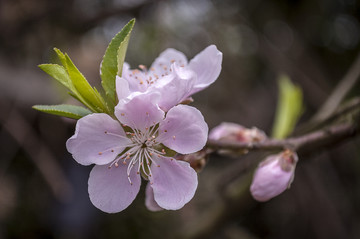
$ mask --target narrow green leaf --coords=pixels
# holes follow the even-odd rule
[[[296,124],[302,113],[303,109],[303,97],[301,88],[295,85],[291,82],[289,77],[285,75],[281,75],[278,80],[279,86],[279,96],[276,114],[274,123],[273,128],[272,136],[279,139],[287,137],[293,131]]]
[[[105,102],[101,96],[98,92],[98,91],[93,89],[86,79],[73,63],[67,54],[65,54],[66,66],[68,73],[70,77],[71,81],[75,88],[77,93],[89,104],[93,106],[97,109],[98,112],[107,112],[107,109],[105,105]],[[80,98],[74,91],[75,95],[77,95],[79,99]]]
[[[54,49],[54,50],[58,56],[59,59],[63,66],[66,67],[66,60],[65,56],[59,49],[55,48]]]
[[[131,33],[135,23],[135,19],[129,20],[129,22],[112,40],[109,45],[105,53],[101,66],[101,71],[102,85],[104,89],[106,94],[111,101],[112,105],[116,104],[116,93],[115,87],[116,75],[121,76],[127,48]]]
[[[39,65],[40,70],[41,69],[49,75],[58,81],[62,84],[67,88],[72,91],[73,91],[73,87],[71,83],[70,78],[65,68],[62,66],[55,64],[43,64]]]
[[[63,104],[59,105],[35,105],[31,108],[37,109],[36,110],[55,115],[62,116],[74,119],[79,119],[87,115],[92,113],[91,111],[83,107],[72,105]]]

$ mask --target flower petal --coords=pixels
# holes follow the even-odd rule
[[[192,199],[195,193],[198,184],[197,175],[194,169],[190,167],[189,163],[183,161],[179,161],[171,158],[165,157],[157,158],[156,156],[155,161],[158,165],[152,164],[151,169],[153,174],[150,178],[151,186],[154,192],[154,198],[158,205],[162,208],[169,210],[177,210],[181,208]]]
[[[131,94],[131,92],[129,88],[129,84],[127,80],[124,78],[117,76],[116,77],[116,90],[117,96],[119,100],[125,99],[127,97]]]
[[[193,107],[185,105],[179,105],[170,109],[167,114],[166,118],[160,123],[159,127],[159,131],[158,142],[160,142],[179,153],[184,154],[192,153],[201,150],[205,146],[207,139],[208,131],[208,127],[200,111]]]
[[[124,131],[118,121],[112,119],[109,115],[101,113],[96,114],[90,114],[77,121],[75,134],[67,140],[66,145],[67,149],[72,155],[77,162],[83,165],[97,164],[100,165],[107,164],[113,160],[121,152],[122,152],[131,141],[125,135]]]
[[[165,75],[170,72],[170,68],[173,63],[177,63],[180,66],[186,66],[187,64],[187,59],[185,55],[181,52],[171,48],[168,48],[160,54],[158,58],[156,58],[152,65],[149,71],[159,76]]]
[[[148,183],[146,187],[145,196],[145,204],[148,209],[148,210],[153,211],[159,211],[163,210],[156,202],[154,198],[154,193],[152,187],[151,188],[150,183]]]
[[[130,92],[142,92],[146,91],[147,87],[147,78],[146,74],[142,71],[138,69],[130,69],[130,65],[128,63],[124,63],[123,67],[122,76],[128,83],[129,88]]]
[[[112,167],[110,168],[106,165],[100,166],[96,165],[92,170],[89,177],[88,186],[88,190],[91,202],[99,209],[105,212],[110,213],[114,213],[119,212],[127,208],[133,201],[138,193],[140,188],[141,180],[140,175],[136,174],[136,170],[131,170],[130,177],[132,183],[131,185],[129,181],[127,175],[127,165],[120,164],[119,167]]]
[[[210,45],[192,59],[189,64],[189,68],[194,71],[197,75],[197,81],[191,94],[193,94],[207,87],[211,84],[217,79],[219,75],[221,70],[222,58],[222,53],[217,49],[215,45]]]
[[[148,90],[154,90],[160,92],[161,96],[159,103],[160,108],[166,111],[183,101],[190,93],[193,87],[194,83],[196,79],[196,76],[194,72],[178,66],[176,63],[171,66],[172,72],[170,75],[165,76],[158,81]]]
[[[145,128],[149,127],[161,121],[164,117],[164,112],[158,107],[157,103],[160,97],[159,92],[151,92],[147,93],[141,93],[137,95],[130,99],[126,100],[119,101],[119,104],[115,108],[115,113],[116,117],[120,120],[120,122],[133,128],[138,130],[145,131]]]

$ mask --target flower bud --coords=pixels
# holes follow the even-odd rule
[[[244,142],[258,142],[266,139],[267,137],[265,133],[255,127],[251,128],[252,129],[247,128],[235,123],[224,122],[214,128],[210,131],[209,138],[211,140],[231,141]]]
[[[235,123],[224,122],[212,129],[209,134],[209,139],[212,140],[230,142],[238,142],[247,143],[252,144],[250,143],[259,142],[265,140],[267,137],[265,133],[255,127],[251,128],[246,128],[240,125]],[[248,153],[248,150],[244,149],[236,150],[237,151],[232,150],[228,150],[219,150],[218,153],[221,154],[235,157],[239,155]]]
[[[258,201],[263,202],[267,201],[276,196],[280,194],[290,187],[294,177],[294,172],[298,158],[297,154],[288,149],[278,154],[269,156],[263,161],[259,165],[254,175],[252,183],[250,189],[252,195],[254,199]]]

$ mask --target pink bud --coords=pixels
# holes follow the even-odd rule
[[[278,154],[269,156],[263,161],[259,165],[254,175],[252,183],[250,189],[252,196],[258,201],[264,202],[269,200],[274,197],[280,194],[290,187],[294,177],[294,172],[298,158],[297,154],[292,151],[287,149],[282,152]]]
[[[235,123],[224,122],[214,128],[210,131],[209,138],[211,140],[231,141],[244,142],[258,142],[266,139],[267,138],[266,134],[262,131],[254,127],[250,129]]]

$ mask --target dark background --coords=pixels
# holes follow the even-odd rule
[[[74,132],[75,121],[44,114],[31,109],[33,104],[46,104],[73,103],[63,88],[39,69],[36,65],[56,61],[52,48],[56,47],[68,53],[78,67],[93,85],[100,85],[99,66],[107,45],[115,34],[133,17],[137,20],[131,39],[126,60],[134,67],[140,64],[150,65],[160,52],[169,47],[183,51],[190,59],[211,43],[224,53],[222,72],[218,80],[206,90],[195,95],[193,105],[201,110],[210,128],[224,121],[236,122],[248,127],[255,126],[270,134],[277,102],[277,75],[285,72],[303,89],[305,110],[300,123],[306,122],[319,108],[346,73],[360,50],[360,3],[355,0],[306,0],[280,1],[260,0],[247,1],[223,0],[174,1],[118,0],[65,0],[61,1],[39,0],[0,0],[0,238],[229,238],[277,238],[360,238],[360,178],[359,139],[355,138],[330,148],[315,151],[301,158],[296,170],[295,180],[290,190],[266,203],[258,203],[250,197],[249,185],[256,162],[264,156],[260,153],[251,153],[243,157],[229,158],[214,155],[199,176],[199,187],[193,200],[179,211],[148,212],[144,204],[144,187],[131,207],[118,214],[106,214],[93,207],[87,195],[87,183],[90,167],[79,166],[66,151],[65,142]],[[348,94],[348,98],[358,95],[360,89],[357,84]]]

